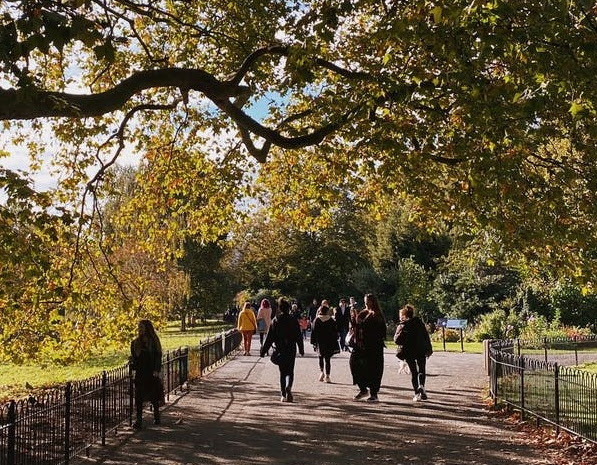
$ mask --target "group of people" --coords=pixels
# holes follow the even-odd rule
[[[350,350],[349,366],[354,384],[360,389],[353,398],[377,402],[384,368],[384,353],[386,333],[386,322],[376,297],[372,294],[366,294],[364,301],[364,309],[359,310],[353,297],[348,304],[343,298],[334,311],[324,299],[310,318],[311,335],[310,340],[319,357],[319,381],[331,383],[331,357],[345,350]],[[277,363],[279,367],[281,402],[293,402],[294,367],[297,354],[304,355],[304,325],[300,324],[295,308],[284,297],[277,301],[277,312],[274,316],[272,305],[264,298],[256,314],[248,301],[238,316],[237,326],[242,335],[244,355],[250,355],[252,337],[257,331],[260,335],[260,356],[264,357],[272,348],[279,353]],[[162,352],[160,341],[151,322],[147,320],[141,320],[138,325],[138,334],[131,344],[130,366],[134,373],[136,419],[132,427],[141,429],[143,404],[148,401],[152,404],[155,424],[160,424],[160,406],[164,401],[164,391],[161,378]],[[432,353],[430,338],[425,326],[411,305],[407,305],[399,311],[400,320],[393,339],[399,349],[397,355],[406,362],[410,370],[415,401],[427,400],[427,394],[425,389],[426,371],[426,360]]]
[[[310,312],[311,337],[310,341],[319,357],[319,381],[331,383],[331,357],[344,350],[351,351],[349,365],[354,384],[360,388],[354,399],[366,398],[370,402],[377,402],[384,368],[384,353],[387,325],[377,299],[373,294],[366,294],[364,301],[364,309],[359,310],[352,297],[349,305],[343,298],[339,306],[332,311],[325,299],[314,312]],[[293,402],[292,389],[296,354],[304,355],[304,338],[299,321],[292,311],[292,307],[286,299],[280,298],[278,302],[278,315],[272,318],[271,305],[265,298],[256,316],[246,307],[248,314],[244,317],[239,316],[238,328],[243,334],[244,354],[249,356],[252,336],[258,327],[258,323],[269,309],[270,319],[266,318],[265,331],[260,331],[260,356],[264,357],[273,346],[279,354],[280,390],[282,402]],[[413,401],[427,400],[425,387],[426,373],[426,360],[432,353],[431,341],[426,328],[411,305],[407,305],[399,311],[400,318],[394,338],[402,357],[409,366],[414,393]]]

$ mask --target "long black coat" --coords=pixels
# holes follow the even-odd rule
[[[281,314],[274,318],[267,334],[266,339],[261,349],[261,357],[265,354],[274,343],[284,359],[295,359],[298,345],[299,354],[304,355],[304,346],[302,333],[300,329],[299,324],[296,318],[289,314]]]
[[[422,320],[418,316],[413,318],[403,321],[397,326],[394,338],[394,342],[403,347],[405,359],[417,359],[432,355],[432,347],[429,334]]]
[[[131,344],[131,356],[130,361],[131,367],[135,372],[134,382],[135,384],[135,398],[141,402],[147,401],[160,403],[161,405],[164,401],[164,393],[162,379],[154,376],[154,372],[160,372],[162,363],[162,352],[158,350],[152,349],[143,345],[139,339],[134,339]]]
[[[338,342],[338,332],[336,322],[331,317],[325,318],[320,316],[315,319],[311,335],[311,344],[316,345],[320,355],[324,357],[329,357],[338,351],[339,347]]]

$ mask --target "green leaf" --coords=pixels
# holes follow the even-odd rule
[[[439,6],[437,6],[431,10],[432,14],[433,14],[434,22],[437,24],[441,22],[442,18],[442,8]]]
[[[584,105],[580,102],[576,101],[571,104],[571,105],[569,110],[570,114],[574,117],[580,116],[580,113],[585,109]]]

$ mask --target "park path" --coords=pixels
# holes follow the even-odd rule
[[[266,358],[239,355],[190,386],[190,392],[174,402],[164,411],[162,426],[150,425],[138,432],[124,430],[106,447],[94,447],[82,462],[105,465],[139,464],[184,465],[270,464],[293,465],[337,465],[377,463],[388,464],[494,465],[553,464],[543,452],[526,443],[522,435],[508,428],[504,422],[489,416],[483,406],[482,389],[487,383],[481,355],[437,352],[429,359],[427,387],[429,398],[427,402],[413,403],[409,375],[397,373],[397,360],[392,351],[386,350],[384,375],[379,404],[351,400],[357,390],[352,385],[346,352],[332,359],[332,384],[317,382],[319,372],[316,355],[308,345],[305,356],[297,359],[294,390],[295,404],[279,402],[277,367]]]

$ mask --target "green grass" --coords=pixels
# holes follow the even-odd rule
[[[465,353],[476,353],[480,354],[483,353],[483,342],[464,342],[463,346]],[[446,352],[460,352],[462,351],[460,342],[446,342]],[[434,352],[443,352],[444,350],[442,341],[438,342],[432,342],[432,345]],[[390,340],[386,342],[387,347],[394,349],[395,345],[393,341]]]
[[[578,366],[577,368],[579,369],[593,373],[597,373],[597,362],[590,362]]]
[[[13,398],[23,397],[31,391],[37,392],[50,387],[70,381],[80,380],[95,376],[103,371],[121,366],[128,361],[129,353],[128,348],[121,350],[94,356],[79,364],[67,366],[50,366],[5,364],[0,366],[0,404]],[[219,322],[209,322],[205,325],[190,328],[185,332],[180,331],[178,322],[171,322],[159,334],[164,351],[172,350],[184,346],[195,346],[208,337],[219,333],[232,327],[230,325]],[[24,386],[28,383],[34,389],[28,389]]]

